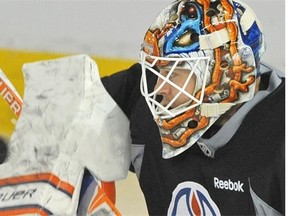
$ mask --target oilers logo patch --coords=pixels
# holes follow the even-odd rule
[[[167,215],[176,216],[185,216],[200,216],[211,215],[216,216],[221,215],[219,210],[217,206],[211,198],[207,190],[201,185],[197,183],[193,182],[184,182],[177,185],[173,192]]]

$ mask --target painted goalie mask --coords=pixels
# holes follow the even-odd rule
[[[219,0],[184,0],[175,1],[160,13],[146,33],[140,54],[142,68],[141,91],[159,128],[163,146],[163,158],[171,158],[181,153],[193,145],[219,117],[235,105],[249,100],[255,95],[256,79],[259,74],[259,60],[265,49],[263,37],[259,22],[251,9],[241,1]],[[155,75],[154,84],[150,79]]]

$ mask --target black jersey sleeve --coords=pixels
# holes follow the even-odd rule
[[[141,65],[139,64],[134,64],[129,68],[125,70],[116,73],[110,76],[103,77],[102,80],[103,85],[111,96],[120,107],[129,119],[131,115],[135,102],[140,95],[140,89],[139,84],[140,86],[141,72]]]

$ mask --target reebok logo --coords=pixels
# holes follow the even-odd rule
[[[233,191],[240,192],[244,192],[243,188],[241,187],[243,187],[243,183],[239,182],[241,181],[234,182],[229,179],[227,180],[221,180],[216,177],[214,177],[214,187],[218,189],[228,190]]]

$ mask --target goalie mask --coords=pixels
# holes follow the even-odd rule
[[[174,2],[162,11],[150,27],[146,33],[140,54],[142,68],[141,91],[159,128],[163,146],[163,158],[171,158],[181,153],[193,145],[221,115],[228,111],[234,105],[248,101],[254,96],[259,66],[260,57],[265,50],[264,41],[260,25],[252,10],[246,5],[239,1],[221,0],[183,0]]]

